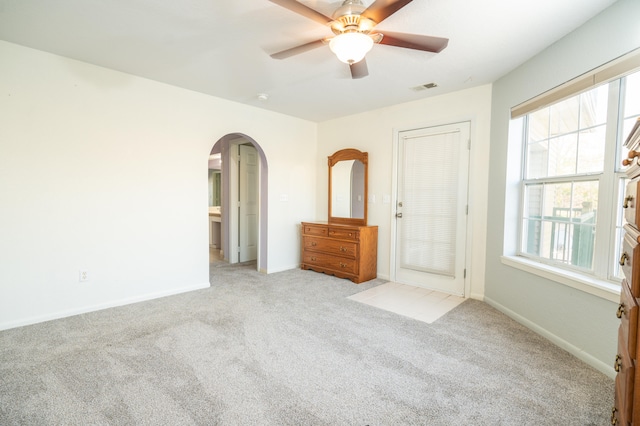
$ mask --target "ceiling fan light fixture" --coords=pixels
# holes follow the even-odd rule
[[[357,32],[350,32],[337,35],[337,36],[332,39],[329,44],[331,50],[337,56],[339,60],[345,63],[350,64],[356,63],[362,60],[371,49],[374,43],[371,37],[363,33]]]

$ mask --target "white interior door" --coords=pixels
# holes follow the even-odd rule
[[[239,145],[240,153],[239,182],[239,261],[242,262],[257,260],[258,236],[258,209],[259,205],[258,168],[258,154],[256,149],[251,145]]]
[[[397,173],[395,233],[395,254],[394,263],[395,281],[458,295],[464,295],[468,181],[470,126],[468,122],[400,132],[397,147]]]

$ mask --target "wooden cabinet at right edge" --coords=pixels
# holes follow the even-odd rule
[[[640,299],[640,233],[639,229],[640,219],[639,197],[640,167],[638,159],[640,140],[636,136],[635,143],[626,146],[630,149],[628,159],[622,163],[627,167],[625,172],[630,179],[626,187],[624,203],[625,223],[624,227],[625,235],[622,245],[620,262],[624,275],[621,291],[620,302],[616,314],[621,320],[618,332],[618,344],[617,353],[614,363],[614,367],[617,372],[615,383],[615,403],[611,416],[611,425],[640,426],[640,367],[638,358],[640,354],[639,343],[638,310]],[[633,130],[640,132],[640,127],[636,126]],[[633,140],[631,135],[627,141]]]

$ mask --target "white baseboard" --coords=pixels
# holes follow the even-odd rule
[[[615,379],[616,373],[612,366],[605,363],[585,352],[581,349],[554,334],[497,302],[485,296],[484,301],[491,306],[528,328],[549,340],[556,345],[570,353],[579,359],[612,379]]]
[[[268,271],[261,268],[259,272],[269,274],[287,271],[300,268],[300,264],[295,264],[297,265],[290,266],[286,266],[277,268],[273,268],[268,270]]]
[[[0,330],[5,330],[39,323],[86,313],[112,308],[174,295],[210,287],[210,282],[206,283],[177,288],[165,291],[145,294],[128,298],[111,301],[95,305],[91,305],[52,313],[8,322],[0,323]]]
[[[279,268],[271,269],[267,271],[263,269],[259,269],[259,272],[269,274],[287,271],[290,270],[297,269],[301,268],[299,264],[292,266]],[[377,278],[389,281],[390,279],[388,275],[384,274],[377,274]]]
[[[472,299],[480,301],[485,301],[485,297],[484,294],[476,293],[471,293],[469,296],[470,299]],[[497,307],[496,309],[498,309]]]

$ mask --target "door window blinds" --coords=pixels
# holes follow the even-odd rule
[[[457,168],[460,149],[460,132],[454,132],[402,138],[404,161],[402,173],[404,192],[402,199],[403,218],[401,222],[401,267],[453,277],[455,273],[457,206],[457,193],[459,172]]]

